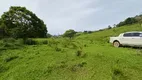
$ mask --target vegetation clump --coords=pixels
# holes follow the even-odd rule
[[[20,56],[11,56],[4,59],[5,62],[9,62],[19,57]]]
[[[29,45],[36,45],[37,43],[38,42],[30,38],[29,38],[25,40],[24,39],[24,44]]]

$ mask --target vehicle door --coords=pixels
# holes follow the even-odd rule
[[[133,34],[131,33],[124,33],[123,37],[121,39],[121,43],[124,45],[132,45],[133,44],[132,39]]]
[[[132,42],[133,44],[137,46],[141,46],[142,44],[142,33],[133,33]]]

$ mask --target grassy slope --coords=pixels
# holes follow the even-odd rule
[[[108,40],[109,36],[117,35],[122,32],[136,30],[142,30],[141,26],[139,28],[137,24],[136,25],[126,26],[118,28],[116,28],[104,31],[92,33],[93,34],[84,34],[80,36],[73,40],[75,41],[70,42],[66,39],[56,39],[58,42],[57,46],[62,50],[60,51],[56,51],[56,45],[46,45],[48,44],[43,45],[25,46],[24,48],[15,50],[8,50],[0,51],[0,80],[141,80],[142,78],[141,73],[142,75],[142,54],[141,50],[139,50],[128,48],[115,48],[110,45],[110,44],[106,43],[106,40]],[[81,56],[77,56],[76,52],[81,50]],[[72,47],[66,48],[70,45],[74,46]],[[37,39],[40,41],[43,39]]]

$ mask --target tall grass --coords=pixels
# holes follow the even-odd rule
[[[142,65],[141,50],[134,49],[128,48],[115,48],[111,46],[112,45],[108,43],[110,35],[111,36],[116,36],[123,32],[127,31],[138,30],[142,30],[136,23],[135,25],[119,27],[120,28],[115,28],[97,32],[86,34],[88,33],[84,34],[83,33],[73,39],[63,38],[62,37],[58,38],[31,39],[30,40],[29,38],[25,44],[22,40],[8,39],[0,40],[0,44],[3,49],[5,48],[5,50],[1,52],[0,53],[0,65],[0,80],[141,80],[142,69],[141,67]],[[25,46],[21,48],[19,48],[18,44],[19,45]],[[18,48],[12,49],[12,48],[14,46]]]

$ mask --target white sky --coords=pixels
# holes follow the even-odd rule
[[[77,31],[92,30],[96,30],[107,27],[109,25],[117,24],[118,23],[128,17],[134,16],[141,13],[142,11],[141,4],[142,6],[142,0],[5,0],[0,2],[0,15],[4,14],[3,13],[3,12],[8,11],[9,7],[12,6],[23,6],[35,13],[37,16],[43,20],[47,26],[48,30],[49,33],[54,34],[61,34],[65,32],[65,31],[69,29],[73,29]]]

